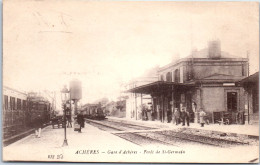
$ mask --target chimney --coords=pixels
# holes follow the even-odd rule
[[[209,41],[208,44],[208,58],[217,59],[221,58],[221,44],[219,40],[215,40],[213,41]]]

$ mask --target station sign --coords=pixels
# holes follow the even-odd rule
[[[235,83],[223,83],[223,86],[235,86]]]

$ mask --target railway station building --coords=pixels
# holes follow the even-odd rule
[[[139,120],[142,118],[141,115],[141,107],[143,104],[150,105],[152,104],[152,98],[150,94],[151,93],[139,93],[129,92],[131,93],[126,93],[128,98],[126,100],[126,118],[130,119],[134,119]],[[157,66],[155,67],[150,69],[140,77],[136,78],[129,82],[124,85],[124,87],[123,91],[131,90],[132,89],[154,82],[158,81],[158,77],[157,72],[159,67]],[[151,115],[150,112],[149,115]]]
[[[172,115],[174,108],[182,109],[185,108],[192,114],[192,120],[195,122],[199,122],[198,114],[203,109],[208,115],[210,122],[214,123],[218,121],[222,112],[229,112],[232,123],[238,123],[237,117],[239,113],[243,114],[245,110],[244,101],[244,90],[242,86],[236,82],[240,81],[248,76],[248,59],[246,58],[235,57],[226,52],[222,51],[220,41],[210,41],[207,48],[198,51],[196,50],[192,51],[190,56],[178,60],[158,69],[158,81],[136,87],[127,91],[136,94],[150,94],[152,98],[152,111],[155,119],[163,122],[167,122],[167,111],[169,111]]]

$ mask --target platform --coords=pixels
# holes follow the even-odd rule
[[[68,128],[67,131],[68,146],[62,147],[64,139],[64,129],[54,129],[50,126],[43,129],[41,138],[37,138],[32,134],[10,145],[3,148],[3,161],[31,161],[70,162],[118,162],[116,163],[125,162],[146,162],[150,163],[154,162],[161,163],[179,163],[183,162],[190,163],[198,162],[203,163],[232,163],[241,162],[245,163],[252,162],[258,162],[259,152],[259,146],[241,146],[230,148],[219,148],[211,146],[196,144],[189,146],[181,146],[177,147],[173,146],[167,146],[159,147],[154,145],[147,147],[142,147],[114,135],[110,132],[103,131],[86,123],[82,133],[75,132],[73,128]],[[155,127],[159,127],[162,129],[169,129],[176,128],[176,126],[168,123],[161,123],[149,121],[135,121],[140,123],[143,125],[147,125]],[[123,119],[121,119],[127,122],[134,122]],[[239,155],[239,157],[234,157],[234,155]]]
[[[34,134],[32,134],[10,145],[3,148],[3,160],[10,161],[82,161],[95,162],[98,160],[97,156],[110,154],[107,152],[118,151],[126,148],[129,150],[136,150],[140,148],[140,147],[130,142],[120,138],[114,135],[87,124],[85,124],[85,128],[82,129],[82,133],[75,132],[73,128],[67,128],[67,135],[68,147],[62,147],[64,140],[64,128],[57,128],[53,129],[51,125],[43,129],[42,132],[41,138],[36,138]],[[114,157],[116,161],[120,160],[121,158]],[[113,156],[108,160],[113,161]],[[102,162],[107,161],[105,159],[101,160]],[[125,159],[122,156],[122,161]]]
[[[199,123],[190,123],[190,126],[182,126],[180,123],[177,127],[174,123],[163,123],[159,121],[147,121],[131,119],[121,118],[111,117],[107,117],[108,119],[117,120],[121,120],[127,122],[137,123],[148,126],[158,128],[181,128],[185,127],[191,129],[199,129],[212,131],[216,132],[220,132],[234,134],[242,136],[249,136],[257,138],[259,138],[259,126],[257,125],[238,125],[236,124],[226,125],[212,124],[206,125],[203,127],[201,127]]]

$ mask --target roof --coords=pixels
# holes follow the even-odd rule
[[[82,106],[84,108],[88,107],[99,106],[99,104],[91,104],[89,103]]]
[[[248,83],[258,83],[259,81],[259,72],[254,73],[253,75],[249,75],[251,76],[245,78],[240,81],[241,84],[244,85]]]
[[[190,55],[185,58],[210,58],[208,57],[209,51],[209,49],[207,48],[205,48],[198,51],[196,50],[194,51],[192,51],[191,55]],[[234,56],[232,55],[227,52],[223,51],[221,51],[221,57],[219,58],[240,58],[242,57]]]
[[[181,58],[175,61],[173,61],[170,63],[159,68],[158,71],[161,71],[165,69],[173,66],[183,62],[192,61],[207,61],[205,62],[212,61],[216,61],[220,62],[233,61],[235,62],[240,61],[248,61],[248,59],[246,58],[230,55],[229,53],[222,51],[221,52],[221,57],[217,59],[211,58],[208,57],[208,48],[203,49],[198,51],[193,51],[192,54],[183,58]]]
[[[194,83],[186,84],[188,83],[181,83],[171,82],[161,81],[158,81],[154,82],[134,88],[127,91],[125,92],[139,93],[146,94],[150,94],[158,92],[166,91],[170,90],[183,89],[188,88],[194,86]]]
[[[5,88],[12,91],[22,94],[27,95],[27,93],[23,91],[18,90],[7,86],[3,86],[3,90]]]

